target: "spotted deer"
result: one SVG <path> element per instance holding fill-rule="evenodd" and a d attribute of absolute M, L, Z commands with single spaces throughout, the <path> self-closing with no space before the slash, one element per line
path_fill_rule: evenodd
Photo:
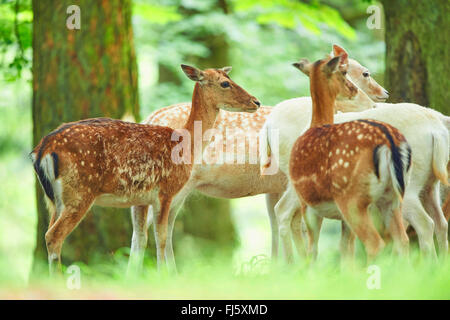
<path fill-rule="evenodd" d="M 341 64 L 341 56 L 309 63 L 305 58 L 296 66 L 310 77 L 310 88 L 312 100 L 312 118 L 310 127 L 294 144 L 290 155 L 289 168 L 290 181 L 301 201 L 307 205 L 307 210 L 320 215 L 336 206 L 345 222 L 364 244 L 369 262 L 373 260 L 384 247 L 384 242 L 374 225 L 367 209 L 372 204 L 378 205 L 383 204 L 383 220 L 393 239 L 396 252 L 407 255 L 409 243 L 402 220 L 401 211 L 401 203 L 407 181 L 411 158 L 411 150 L 404 136 L 395 128 L 385 123 L 373 120 L 358 120 L 334 125 L 334 106 L 337 95 L 345 95 L 350 98 L 359 90 L 346 76 L 348 65 Z"/>
<path fill-rule="evenodd" d="M 443 216 L 437 197 L 439 183 L 447 184 L 447 172 L 446 167 L 449 157 L 449 143 L 448 128 L 444 124 L 447 117 L 432 109 L 409 103 L 401 103 L 393 104 L 377 102 L 375 108 L 357 112 L 337 113 L 334 118 L 335 124 L 360 119 L 371 119 L 385 122 L 399 129 L 406 138 L 412 149 L 412 165 L 410 182 L 406 187 L 402 209 L 404 220 L 417 231 L 421 252 L 427 256 L 436 257 L 433 236 L 435 232 L 440 252 L 446 252 L 448 247 L 447 233 L 448 225 Z M 290 153 L 293 145 L 298 137 L 309 127 L 312 116 L 312 104 L 310 96 L 283 101 L 276 105 L 268 117 L 261 131 L 260 142 L 262 149 L 260 163 L 264 172 L 265 167 L 277 166 L 283 173 L 288 174 Z M 314 259 L 317 255 L 319 235 L 323 218 L 313 214 L 307 214 L 305 218 L 302 213 L 302 206 L 295 191 L 287 187 L 275 207 L 280 233 L 285 238 L 292 234 L 299 256 L 311 255 Z M 342 223 L 341 252 L 343 258 L 353 257 L 354 251 L 354 235 L 345 223 Z M 352 80 L 359 75 L 359 81 L 364 81 L 364 69 L 354 69 L 355 65 L 341 47 L 341 63 L 348 66 L 348 74 Z M 266 132 L 279 130 L 279 153 L 272 157 L 264 150 L 270 150 L 271 142 Z M 342 219 L 336 207 L 327 213 L 326 218 Z M 289 262 L 294 258 L 289 240 L 284 247 Z M 379 94 L 380 90 L 370 91 L 370 96 L 376 98 Z M 305 225 L 305 221 L 310 242 L 305 242 Z M 348 108 L 345 101 L 341 101 L 339 108 Z M 359 72 L 350 72 L 352 69 Z"/>
<path fill-rule="evenodd" d="M 81 220 L 92 205 L 119 207 L 127 207 L 151 204 L 155 209 L 155 231 L 159 262 L 163 263 L 166 244 L 169 211 L 172 200 L 178 194 L 190 177 L 194 153 L 194 138 L 190 142 L 190 153 L 182 157 L 189 161 L 174 162 L 173 153 L 185 137 L 180 130 L 154 125 L 139 124 L 104 118 L 95 118 L 64 124 L 42 139 L 31 154 L 35 171 L 45 192 L 45 197 L 51 216 L 49 227 L 45 237 L 47 246 L 50 272 L 54 272 L 54 263 L 61 265 L 61 249 L 64 240 Z M 193 93 L 191 112 L 183 127 L 193 138 L 195 122 L 200 121 L 202 126 L 202 133 L 213 127 L 216 118 L 220 109 L 230 109 L 236 111 L 255 112 L 260 105 L 259 101 L 230 79 L 228 75 L 230 68 L 201 70 L 187 65 L 180 65 L 188 78 L 196 82 Z"/>

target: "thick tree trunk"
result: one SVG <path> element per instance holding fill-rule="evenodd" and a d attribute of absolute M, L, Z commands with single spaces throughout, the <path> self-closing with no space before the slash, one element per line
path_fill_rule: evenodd
<path fill-rule="evenodd" d="M 383 0 L 386 22 L 385 38 L 386 42 L 386 86 L 390 93 L 390 102 L 411 102 L 434 108 L 448 115 L 450 111 L 450 89 L 450 70 L 449 66 L 450 44 L 448 40 L 448 30 L 450 30 L 450 2 L 446 0 L 425 1 L 421 0 Z"/>
<path fill-rule="evenodd" d="M 93 117 L 104 117 L 121 118 L 125 115 L 131 115 L 138 121 L 139 113 L 137 82 L 137 68 L 133 43 L 131 20 L 131 0 L 81 0 L 77 1 L 67 0 L 33 0 L 34 23 L 33 34 L 33 141 L 35 146 L 42 137 L 62 123 Z M 129 246 L 131 237 L 131 225 L 128 209 L 118 209 L 94 207 L 66 241 L 63 247 L 62 256 L 63 262 L 83 261 L 87 262 L 95 257 L 108 255 L 119 247 Z M 35 253 L 35 268 L 43 261 L 47 261 L 47 256 L 44 238 L 49 220 L 41 188 L 37 182 L 38 223 L 37 242 Z M 79 5 L 81 12 L 81 30 L 69 30 L 66 26 L 66 20 L 70 15 L 65 12 L 71 4 Z"/>
<path fill-rule="evenodd" d="M 450 115 L 450 89 L 450 69 L 449 65 L 450 47 L 448 40 L 448 31 L 450 27 L 450 2 L 446 0 L 423 1 L 419 0 L 382 0 L 384 7 L 386 26 L 385 36 L 386 46 L 386 66 L 385 81 L 386 87 L 390 92 L 390 102 L 409 102 L 431 107 L 447 115 Z M 417 235 L 410 226 L 408 233 L 411 241 L 417 241 Z"/>

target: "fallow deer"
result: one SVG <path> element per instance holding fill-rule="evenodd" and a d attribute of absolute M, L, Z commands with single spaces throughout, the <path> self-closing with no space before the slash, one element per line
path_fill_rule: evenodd
<path fill-rule="evenodd" d="M 443 124 L 446 117 L 431 109 L 408 103 L 391 104 L 383 103 L 376 103 L 376 108 L 360 112 L 339 113 L 335 117 L 335 123 L 361 119 L 373 119 L 388 123 L 399 129 L 406 137 L 412 149 L 412 169 L 410 182 L 407 186 L 403 203 L 403 216 L 410 225 L 417 231 L 421 250 L 425 254 L 435 256 L 433 237 L 435 226 L 441 252 L 446 252 L 448 247 L 447 234 L 448 227 L 436 200 L 436 187 L 439 181 L 447 185 L 447 173 L 445 168 L 448 161 L 449 152 L 448 131 Z M 301 135 L 309 125 L 312 117 L 311 98 L 304 97 L 284 101 L 274 107 L 261 131 L 260 146 L 267 150 L 270 146 L 270 141 L 267 136 L 267 132 L 274 130 L 279 130 L 279 153 L 273 157 L 269 157 L 266 151 L 260 151 L 262 169 L 271 166 L 278 166 L 282 172 L 288 173 L 288 166 L 290 151 L 297 137 Z M 306 254 L 301 226 L 302 216 L 301 212 L 302 207 L 295 192 L 288 188 L 276 206 L 277 219 L 282 222 L 279 226 L 280 234 L 292 233 L 300 255 Z M 307 217 L 306 221 L 309 227 L 311 240 L 309 250 L 313 256 L 317 255 L 318 236 L 322 219 L 313 214 Z M 353 241 L 354 235 L 347 234 L 349 230 L 344 223 L 343 227 L 344 235 L 341 248 L 345 248 Z M 350 70 L 355 66 L 346 58 L 348 53 L 344 52 L 341 62 L 348 65 Z M 285 249 L 287 256 L 292 260 L 292 249 L 289 242 Z M 337 211 L 329 213 L 328 218 L 341 218 Z M 378 96 L 380 90 L 375 90 L 370 96 Z M 339 103 L 344 109 L 346 103 L 343 101 Z M 352 73 L 355 78 L 362 73 Z M 342 252 L 352 254 L 352 249 Z"/>
<path fill-rule="evenodd" d="M 381 86 L 371 77 L 371 73 L 367 68 L 363 66 L 357 61 L 348 57 L 348 54 L 345 49 L 338 45 L 334 44 L 332 47 L 332 51 L 330 57 L 343 56 L 343 62 L 341 63 L 348 64 L 348 76 L 358 88 L 365 92 L 373 101 L 378 102 L 382 102 L 386 101 L 389 97 L 388 91 Z M 347 111 L 348 105 L 345 101 L 337 107 L 342 107 Z M 358 111 L 357 109 L 352 111 Z"/>
<path fill-rule="evenodd" d="M 307 209 L 319 215 L 333 207 L 337 206 L 345 222 L 364 244 L 369 260 L 373 260 L 384 247 L 384 243 L 372 222 L 368 210 L 369 205 L 383 202 L 385 210 L 382 212 L 385 223 L 394 241 L 396 250 L 402 254 L 407 254 L 409 241 L 404 228 L 400 209 L 410 166 L 411 150 L 404 136 L 395 128 L 385 123 L 371 120 L 363 120 L 334 124 L 334 110 L 336 97 L 340 94 L 350 97 L 355 95 L 359 89 L 345 77 L 349 66 L 340 64 L 341 56 L 329 59 L 319 60 L 312 64 L 303 59 L 297 66 L 310 77 L 310 88 L 313 105 L 313 111 L 310 129 L 299 137 L 292 148 L 289 165 L 290 180 L 299 197 L 308 207 Z"/>
<path fill-rule="evenodd" d="M 104 118 L 96 118 L 64 124 L 42 139 L 31 154 L 35 171 L 45 192 L 45 198 L 51 213 L 49 228 L 45 236 L 48 252 L 50 272 L 53 273 L 55 260 L 61 265 L 61 248 L 64 240 L 77 225 L 92 205 L 127 207 L 151 204 L 155 209 L 155 231 L 159 262 L 164 262 L 169 211 L 172 200 L 183 187 L 190 177 L 196 141 L 183 141 L 190 144 L 190 153 L 181 155 L 184 160 L 180 163 L 174 162 L 173 152 L 180 143 L 180 137 L 185 138 L 183 132 L 162 126 L 139 124 Z M 183 128 L 194 138 L 194 122 L 201 121 L 202 133 L 212 127 L 220 109 L 253 112 L 257 110 L 260 105 L 259 101 L 231 80 L 228 75 L 230 68 L 201 70 L 187 65 L 180 65 L 188 78 L 196 82 L 192 98 L 192 109 Z"/>

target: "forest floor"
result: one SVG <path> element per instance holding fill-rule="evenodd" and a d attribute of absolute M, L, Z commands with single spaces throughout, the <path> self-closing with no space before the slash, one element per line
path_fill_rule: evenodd
<path fill-rule="evenodd" d="M 100 265 L 93 267 L 81 266 L 80 272 L 68 269 L 64 274 L 54 279 L 43 277 L 38 280 L 32 280 L 25 284 L 10 283 L 5 278 L 0 285 L 0 299 L 450 299 L 450 262 L 441 260 L 433 263 L 418 260 L 417 253 L 413 252 L 409 263 L 401 262 L 386 256 L 369 267 L 363 267 L 361 262 L 353 266 L 340 267 L 337 256 L 333 255 L 309 265 L 279 266 L 271 265 L 268 259 L 257 257 L 242 265 L 237 269 L 228 263 L 217 260 L 202 263 L 194 260 L 183 266 L 177 275 L 169 275 L 163 272 L 158 272 L 153 264 L 147 263 L 143 277 L 132 279 L 125 278 L 126 260 L 115 266 Z"/>

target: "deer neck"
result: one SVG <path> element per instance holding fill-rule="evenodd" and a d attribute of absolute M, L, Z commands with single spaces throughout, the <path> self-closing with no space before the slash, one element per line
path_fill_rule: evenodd
<path fill-rule="evenodd" d="M 199 147 L 201 145 L 203 151 L 210 141 L 204 141 L 203 138 L 205 132 L 213 127 L 216 119 L 219 113 L 219 109 L 215 100 L 207 96 L 198 82 L 195 85 L 193 94 L 190 114 L 184 128 L 189 131 L 191 138 L 191 153 L 194 154 L 194 149 Z M 199 124 L 201 124 L 201 132 L 200 128 Z M 199 144 L 200 140 L 202 144 Z"/>
<path fill-rule="evenodd" d="M 334 123 L 334 111 L 335 105 L 336 95 L 330 92 L 329 88 L 322 84 L 318 83 L 311 82 L 310 91 L 311 89 L 312 105 L 312 119 L 310 127 L 316 127 Z"/>

